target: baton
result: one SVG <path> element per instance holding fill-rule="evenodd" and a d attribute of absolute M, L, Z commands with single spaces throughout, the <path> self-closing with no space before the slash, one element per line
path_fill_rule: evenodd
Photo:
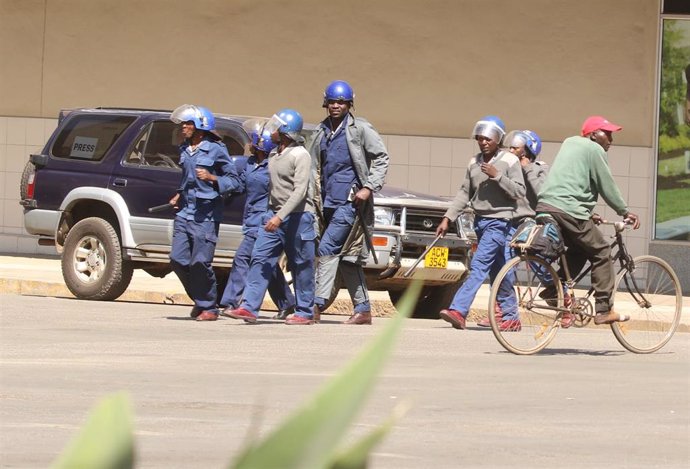
<path fill-rule="evenodd" d="M 359 219 L 360 225 L 363 231 L 364 236 L 366 245 L 370 252 L 375 264 L 378 264 L 378 259 L 373 244 L 372 240 L 372 236 L 364 219 L 364 203 L 360 204 L 355 204 L 357 210 L 357 214 L 356 218 Z M 355 194 L 357 191 L 357 186 L 356 184 L 351 187 L 348 197 L 347 201 L 354 203 L 355 198 Z"/>
<path fill-rule="evenodd" d="M 375 264 L 378 264 L 378 261 L 375 249 L 374 248 L 372 240 L 372 236 L 366 223 L 364 219 L 363 212 L 363 207 L 360 207 L 360 205 L 357 205 L 358 214 L 357 217 L 359 219 L 361 227 L 363 231 L 364 236 L 366 245 L 370 252 Z"/>
<path fill-rule="evenodd" d="M 407 278 L 414 271 L 417 266 L 424 258 L 428 253 L 437 243 L 443 236 L 443 234 L 439 234 L 426 249 L 407 271 L 403 273 L 403 277 Z"/>
<path fill-rule="evenodd" d="M 151 213 L 161 212 L 172 208 L 173 206 L 169 203 L 168 203 L 148 208 L 148 212 Z"/>

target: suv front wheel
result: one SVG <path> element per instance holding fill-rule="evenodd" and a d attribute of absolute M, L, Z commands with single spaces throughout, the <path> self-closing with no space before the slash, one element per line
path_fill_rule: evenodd
<path fill-rule="evenodd" d="M 65 282 L 68 288 L 77 298 L 95 300 L 114 300 L 124 293 L 132 278 L 133 270 L 131 263 L 122 259 L 121 245 L 116 231 L 108 221 L 97 217 L 91 217 L 80 221 L 70 230 L 65 240 L 62 258 L 62 271 Z"/>

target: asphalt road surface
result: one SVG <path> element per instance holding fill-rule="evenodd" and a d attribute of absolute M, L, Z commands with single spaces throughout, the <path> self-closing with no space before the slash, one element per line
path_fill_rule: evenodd
<path fill-rule="evenodd" d="M 197 323 L 186 318 L 190 307 L 126 302 L 92 302 L 61 298 L 0 295 L 0 467 L 46 468 L 79 430 L 92 406 L 104 395 L 126 389 L 133 403 L 138 468 L 223 468 L 250 438 L 267 433 L 340 368 L 389 320 L 375 318 L 373 327 L 339 325 L 343 317 L 325 316 L 321 325 L 291 327 L 269 320 L 254 326 L 225 318 L 214 323 Z M 410 401 L 411 408 L 372 455 L 370 468 L 463 468 L 467 467 L 582 468 L 687 468 L 690 464 L 690 333 L 678 333 L 664 349 L 652 355 L 636 355 L 623 350 L 607 327 L 561 331 L 547 350 L 535 356 L 519 357 L 504 351 L 489 331 L 474 327 L 458 332 L 441 320 L 410 320 L 372 395 L 349 434 L 349 442 L 384 420 L 399 402 Z"/>

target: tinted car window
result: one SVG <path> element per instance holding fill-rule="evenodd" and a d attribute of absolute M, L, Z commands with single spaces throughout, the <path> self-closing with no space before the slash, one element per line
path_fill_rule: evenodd
<path fill-rule="evenodd" d="M 52 156 L 63 158 L 91 160 L 96 161 L 101 160 L 120 135 L 136 118 L 135 116 L 89 115 L 87 116 L 77 116 L 67 123 L 55 140 L 51 150 Z"/>
<path fill-rule="evenodd" d="M 179 146 L 182 141 L 180 126 L 168 120 L 153 122 L 145 127 L 135 140 L 125 159 L 125 163 L 133 165 L 178 168 L 179 156 Z M 239 155 L 244 154 L 245 148 L 243 142 L 248 139 L 240 128 L 226 123 L 220 123 L 215 132 L 227 147 L 230 155 Z"/>
<path fill-rule="evenodd" d="M 244 142 L 248 141 L 246 133 L 237 126 L 233 126 L 221 122 L 217 122 L 216 134 L 220 136 L 223 142 L 226 146 L 230 155 L 240 155 L 247 154 Z"/>
<path fill-rule="evenodd" d="M 179 154 L 179 146 L 182 140 L 179 126 L 168 120 L 164 121 L 155 121 L 146 126 L 135 140 L 130 150 L 127 154 L 125 162 L 132 165 L 178 168 Z"/>

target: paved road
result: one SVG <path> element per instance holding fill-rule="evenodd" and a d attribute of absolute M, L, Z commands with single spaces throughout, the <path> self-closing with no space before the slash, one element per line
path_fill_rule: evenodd
<path fill-rule="evenodd" d="M 223 468 L 251 433 L 265 434 L 338 369 L 389 320 L 377 319 L 372 327 L 351 327 L 337 324 L 343 317 L 327 316 L 323 325 L 293 328 L 269 321 L 253 327 L 230 319 L 202 324 L 187 320 L 188 306 L 117 302 L 87 302 L 73 299 L 0 294 L 0 467 L 46 468 L 83 423 L 88 411 L 101 396 L 125 389 L 133 400 L 138 451 L 138 468 Z M 404 468 L 511 467 L 540 468 L 568 467 L 687 468 L 690 460 L 690 333 L 679 334 L 660 352 L 642 357 L 624 351 L 606 328 L 561 331 L 549 350 L 537 356 L 519 357 L 503 351 L 488 330 L 457 331 L 438 320 L 409 320 L 394 354 L 351 433 L 359 436 L 386 417 L 398 402 L 409 400 L 413 406 L 373 455 L 371 468 Z"/>

